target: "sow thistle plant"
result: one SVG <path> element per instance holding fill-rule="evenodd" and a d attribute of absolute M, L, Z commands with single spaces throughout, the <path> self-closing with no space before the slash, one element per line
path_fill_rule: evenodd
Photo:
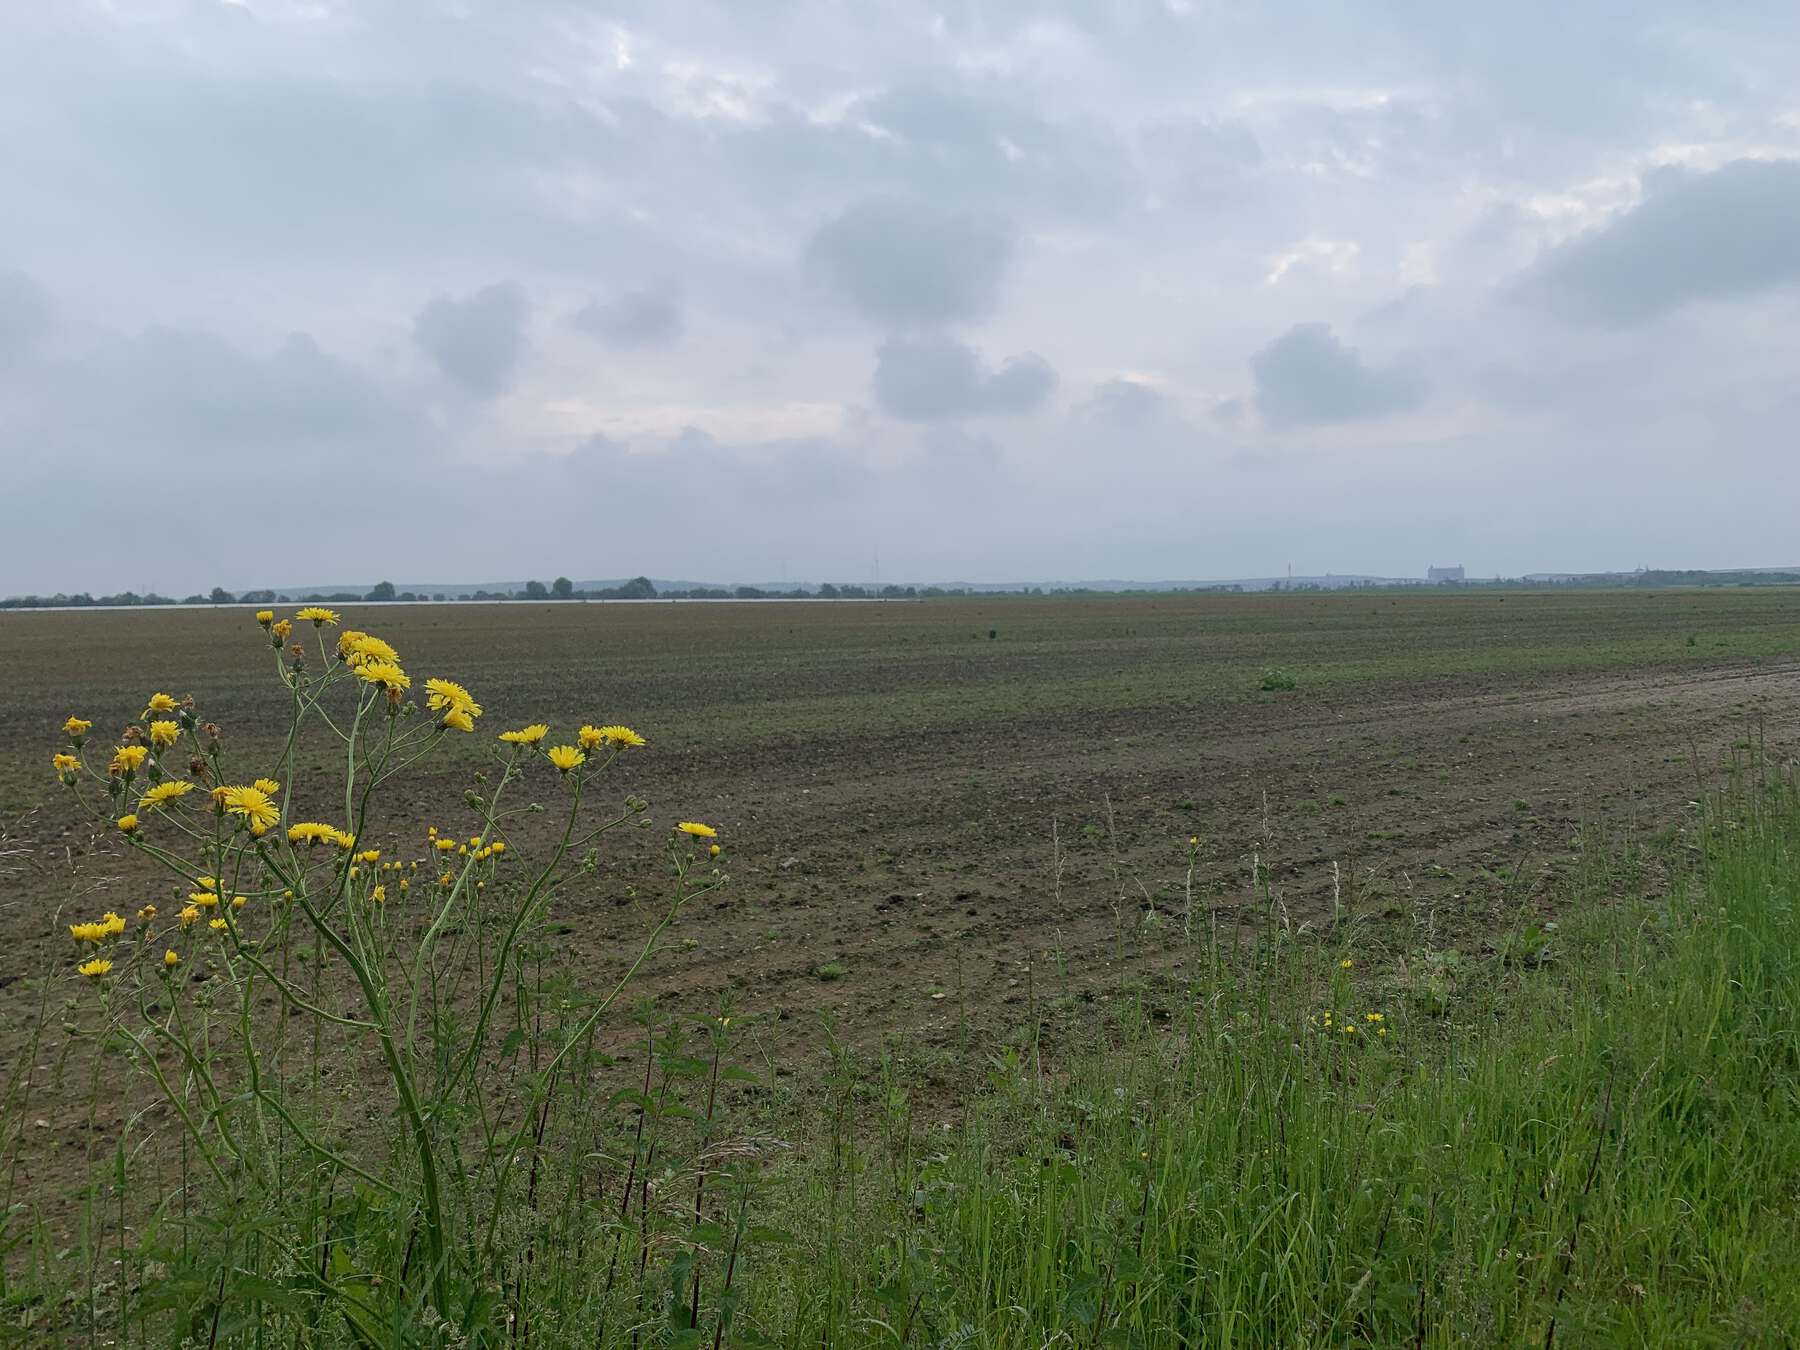
<path fill-rule="evenodd" d="M 292 1318 L 294 1342 L 480 1341 L 515 1315 L 523 1290 L 507 1287 L 505 1237 L 521 1203 L 535 1203 L 538 1163 L 520 1178 L 521 1119 L 541 1143 L 559 1083 L 595 1111 L 587 1080 L 606 1058 L 596 1041 L 610 1013 L 683 906 L 725 884 L 714 828 L 682 821 L 663 844 L 670 886 L 636 955 L 599 995 L 546 981 L 541 929 L 556 896 L 597 867 L 599 841 L 624 825 L 649 826 L 646 803 L 632 796 L 612 811 L 593 810 L 598 782 L 620 756 L 643 750 L 646 739 L 625 725 L 582 725 L 572 743 L 552 744 L 546 722 L 503 731 L 461 802 L 473 821 L 458 831 L 431 826 L 420 857 L 370 833 L 381 803 L 446 742 L 478 737 L 484 708 L 462 683 L 434 676 L 417 691 L 396 647 L 374 634 L 342 627 L 337 611 L 309 605 L 288 620 L 257 611 L 289 709 L 272 759 L 245 765 L 193 698 L 155 692 L 115 744 L 92 742 L 93 720 L 71 715 L 51 767 L 80 810 L 170 877 L 170 903 L 70 923 L 71 979 L 96 988 L 84 1001 L 98 1049 L 122 1050 L 165 1105 L 171 1129 L 155 1133 L 160 1155 L 180 1157 L 179 1212 L 188 1216 L 190 1188 L 205 1193 L 211 1265 L 197 1257 L 193 1225 L 182 1227 L 180 1272 L 159 1295 L 146 1280 L 140 1310 L 168 1309 L 181 1336 L 219 1339 L 222 1311 L 239 1305 Z M 558 822 L 548 853 L 531 859 L 520 818 L 545 810 Z M 516 1071 L 520 1033 L 531 1036 L 529 1073 Z"/>

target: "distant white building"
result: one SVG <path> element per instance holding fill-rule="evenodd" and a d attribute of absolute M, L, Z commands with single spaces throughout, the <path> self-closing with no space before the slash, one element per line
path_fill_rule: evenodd
<path fill-rule="evenodd" d="M 1434 566 L 1428 567 L 1427 576 L 1427 581 L 1435 583 L 1461 582 L 1465 580 L 1465 566 L 1459 565 L 1442 567 Z"/>

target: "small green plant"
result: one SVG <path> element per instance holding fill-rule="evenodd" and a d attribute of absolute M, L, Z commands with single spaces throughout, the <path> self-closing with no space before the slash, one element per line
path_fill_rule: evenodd
<path fill-rule="evenodd" d="M 849 973 L 848 967 L 841 962 L 833 961 L 818 965 L 813 972 L 816 978 L 822 982 L 834 982 L 844 979 Z"/>
<path fill-rule="evenodd" d="M 1278 668 L 1270 668 L 1263 672 L 1260 683 L 1260 689 L 1267 692 L 1291 691 L 1297 688 L 1298 680 L 1290 671 Z"/>

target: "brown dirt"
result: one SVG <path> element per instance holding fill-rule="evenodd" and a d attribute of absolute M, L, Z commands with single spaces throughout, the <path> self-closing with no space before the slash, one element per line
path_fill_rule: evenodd
<path fill-rule="evenodd" d="M 729 888 L 686 914 L 649 970 L 647 986 L 704 1011 L 728 990 L 772 1058 L 793 1065 L 817 1049 L 820 1013 L 865 1047 L 901 1033 L 928 1059 L 967 1038 L 984 1047 L 1024 1022 L 1027 996 L 1089 998 L 1168 956 L 1185 911 L 1186 838 L 1199 836 L 1193 922 L 1251 927 L 1266 921 L 1252 874 L 1266 877 L 1278 907 L 1295 922 L 1328 923 L 1335 889 L 1346 913 L 1378 920 L 1357 940 L 1386 951 L 1483 943 L 1515 920 L 1520 904 L 1554 905 L 1553 879 L 1584 830 L 1665 831 L 1738 746 L 1754 741 L 1785 757 L 1800 743 L 1793 651 L 1796 611 L 1775 600 L 1703 595 L 1670 620 L 1632 596 L 1598 602 L 1552 596 L 1503 648 L 1468 664 L 1465 640 L 1491 613 L 1412 596 L 1389 618 L 1386 597 L 979 603 L 868 607 L 433 608 L 351 615 L 402 646 L 470 684 L 489 706 L 484 733 L 534 717 L 632 721 L 653 743 L 625 765 L 616 788 L 651 800 L 659 823 L 690 816 L 717 822 L 728 842 Z M 0 615 L 0 665 L 17 693 L 1 713 L 0 803 L 12 857 L 0 909 L 0 1060 L 17 1056 L 36 1013 L 39 973 L 67 967 L 59 907 L 133 909 L 159 885 L 112 838 L 88 831 L 55 792 L 45 765 L 64 714 L 80 708 L 104 729 L 133 715 L 149 688 L 196 689 L 229 729 L 253 725 L 276 704 L 246 616 Z M 658 885 L 653 847 L 633 845 L 558 903 L 556 917 L 585 983 L 603 984 L 636 945 Z M 25 1190 L 66 1182 L 86 1147 L 80 1110 L 43 1089 Z M 381 825 L 410 849 L 430 819 L 448 826 L 472 760 L 434 769 Z M 1259 693 L 1255 674 L 1272 658 L 1295 663 L 1302 684 L 1288 695 Z M 63 1047 L 58 989 L 36 1079 L 48 1083 Z M 1723 635 L 1697 655 L 1678 638 L 1696 627 Z M 1134 930 L 1150 907 L 1163 935 L 1141 943 Z M 1646 659 L 1639 640 L 1668 643 Z"/>

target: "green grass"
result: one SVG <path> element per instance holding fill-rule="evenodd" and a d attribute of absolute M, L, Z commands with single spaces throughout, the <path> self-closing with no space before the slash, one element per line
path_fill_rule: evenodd
<path fill-rule="evenodd" d="M 1115 1047 L 1048 1076 L 1005 1054 L 964 1124 L 899 1162 L 875 1148 L 846 1167 L 801 1163 L 767 1186 L 766 1199 L 792 1215 L 826 1213 L 830 1229 L 801 1262 L 771 1261 L 756 1305 L 783 1342 L 1043 1345 L 1072 1330 L 1074 1344 L 1539 1343 L 1772 1344 L 1800 1325 L 1800 868 L 1800 805 L 1790 782 L 1721 801 L 1694 840 L 1704 861 L 1660 902 L 1642 893 L 1641 858 L 1618 852 L 1590 862 L 1571 897 L 1591 907 L 1572 927 L 1522 925 L 1504 953 L 1484 963 L 1447 955 L 1373 978 L 1335 943 L 1280 933 L 1238 966 L 1213 953 L 1173 1019 L 1136 1010 Z M 805 1267 L 829 1273 L 822 1286 L 801 1278 Z"/>

